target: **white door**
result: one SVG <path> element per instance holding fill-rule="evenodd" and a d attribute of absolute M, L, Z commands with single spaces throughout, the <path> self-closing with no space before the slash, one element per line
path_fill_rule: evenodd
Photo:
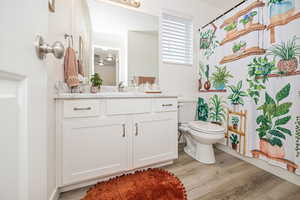
<path fill-rule="evenodd" d="M 134 168 L 144 167 L 148 165 L 170 160 L 178 158 L 177 147 L 177 112 L 167 112 L 163 113 L 140 115 L 136 115 L 134 119 L 134 125 L 133 129 L 134 133 L 133 140 L 133 156 Z"/>
<path fill-rule="evenodd" d="M 130 132 L 130 126 L 127 119 L 123 117 L 110 117 L 112 118 L 92 119 L 79 120 L 77 121 L 71 120 L 67 122 L 64 122 L 63 128 L 62 157 L 62 185 L 66 185 L 103 176 L 110 175 L 124 171 L 128 168 L 129 153 L 129 141 L 131 137 Z"/>
<path fill-rule="evenodd" d="M 43 61 L 39 60 L 35 54 L 34 41 L 37 33 L 47 37 L 48 9 L 48 0 L 28 0 L 24 1 L 16 0 L 1 0 L 0 3 L 0 126 L 0 155 L 1 159 L 0 168 L 0 200 L 46 200 L 46 155 L 46 91 L 46 66 Z"/>

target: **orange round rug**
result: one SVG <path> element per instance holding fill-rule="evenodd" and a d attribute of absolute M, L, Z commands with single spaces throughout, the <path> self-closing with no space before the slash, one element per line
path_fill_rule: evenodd
<path fill-rule="evenodd" d="M 99 183 L 89 190 L 86 195 L 82 200 L 187 200 L 187 197 L 185 189 L 183 185 L 179 179 L 169 172 L 161 169 L 149 169 L 149 170 L 137 172 L 134 174 L 124 175 L 105 182 Z"/>

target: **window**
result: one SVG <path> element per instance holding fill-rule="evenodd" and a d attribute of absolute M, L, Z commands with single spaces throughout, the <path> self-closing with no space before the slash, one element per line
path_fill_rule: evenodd
<path fill-rule="evenodd" d="M 178 64 L 192 65 L 193 61 L 193 27 L 192 20 L 175 16 L 170 15 L 165 13 L 162 14 L 161 31 L 162 58 L 163 62 Z"/>

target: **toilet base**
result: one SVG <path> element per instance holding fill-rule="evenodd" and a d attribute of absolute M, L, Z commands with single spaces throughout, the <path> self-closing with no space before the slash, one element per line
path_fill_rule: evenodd
<path fill-rule="evenodd" d="M 184 149 L 185 154 L 186 153 L 193 158 L 198 161 L 205 164 L 213 164 L 216 162 L 214 152 L 213 145 L 211 144 L 198 144 L 200 143 L 194 144 L 189 143 Z"/>

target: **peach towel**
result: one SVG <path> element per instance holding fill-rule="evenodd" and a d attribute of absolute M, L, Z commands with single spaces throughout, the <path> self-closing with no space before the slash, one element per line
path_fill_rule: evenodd
<path fill-rule="evenodd" d="M 64 75 L 65 81 L 69 87 L 74 87 L 79 86 L 78 69 L 76 54 L 75 50 L 69 47 L 70 48 L 67 48 L 64 60 Z"/>
<path fill-rule="evenodd" d="M 78 60 L 78 73 L 81 74 L 84 78 L 84 73 L 82 61 Z"/>

